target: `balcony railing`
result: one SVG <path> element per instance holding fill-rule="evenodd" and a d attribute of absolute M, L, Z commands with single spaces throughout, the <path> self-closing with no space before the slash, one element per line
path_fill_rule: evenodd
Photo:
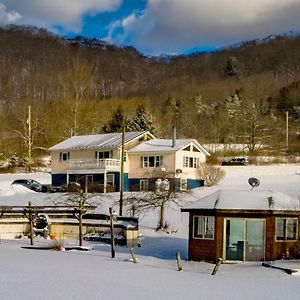
<path fill-rule="evenodd" d="M 84 160 L 70 160 L 69 163 L 69 170 L 88 170 L 95 169 L 111 171 L 119 171 L 120 169 L 120 160 L 116 159 L 86 159 Z"/>

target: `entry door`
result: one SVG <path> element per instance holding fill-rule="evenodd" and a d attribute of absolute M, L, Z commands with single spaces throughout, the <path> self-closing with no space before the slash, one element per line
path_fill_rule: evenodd
<path fill-rule="evenodd" d="M 226 219 L 226 260 L 254 261 L 259 261 L 264 259 L 264 220 L 254 219 L 256 220 L 248 219 Z"/>

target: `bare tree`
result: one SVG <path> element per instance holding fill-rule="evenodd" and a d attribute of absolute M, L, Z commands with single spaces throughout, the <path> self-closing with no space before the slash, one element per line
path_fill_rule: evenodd
<path fill-rule="evenodd" d="M 175 177 L 173 173 L 159 172 L 155 172 L 149 180 L 153 183 L 149 185 L 149 190 L 140 192 L 132 193 L 128 198 L 124 199 L 127 206 L 129 212 L 133 215 L 144 213 L 150 210 L 158 210 L 159 212 L 158 224 L 156 230 L 168 230 L 168 225 L 166 221 L 166 206 L 174 204 L 178 207 L 181 203 L 180 192 L 176 190 L 174 177 Z"/>
<path fill-rule="evenodd" d="M 65 194 L 59 199 L 55 201 L 52 201 L 57 205 L 65 205 L 74 208 L 74 217 L 78 220 L 79 232 L 79 246 L 83 246 L 83 215 L 87 213 L 87 212 L 95 209 L 96 207 L 95 194 L 89 194 L 85 192 L 81 189 L 80 184 L 79 184 L 72 190 L 75 192 L 72 192 Z"/>
<path fill-rule="evenodd" d="M 41 149 L 46 150 L 44 147 L 34 146 L 37 138 L 39 134 L 42 134 L 42 129 L 41 131 L 39 120 L 37 116 L 33 117 L 32 116 L 31 111 L 31 107 L 32 106 L 28 105 L 28 114 L 20 119 L 19 120 L 19 129 L 10 129 L 14 132 L 20 137 L 25 147 L 27 154 L 27 171 L 31 173 L 32 159 L 32 151 L 36 150 L 37 149 Z"/>
<path fill-rule="evenodd" d="M 207 186 L 212 186 L 217 184 L 225 175 L 225 171 L 220 168 L 221 167 L 216 167 L 211 165 L 205 164 L 201 164 L 199 169 L 198 170 L 198 174 L 200 178 L 204 179 L 205 182 Z"/>
<path fill-rule="evenodd" d="M 76 57 L 71 60 L 68 70 L 65 73 L 61 75 L 61 84 L 63 88 L 64 92 L 64 97 L 72 102 L 73 124 L 71 131 L 71 135 L 78 135 L 78 118 L 79 108 L 83 98 L 87 96 L 88 89 L 92 79 L 95 72 L 94 69 L 88 61 L 81 58 Z"/>

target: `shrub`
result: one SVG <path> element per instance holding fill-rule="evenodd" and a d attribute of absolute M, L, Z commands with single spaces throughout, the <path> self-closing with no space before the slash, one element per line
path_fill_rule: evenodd
<path fill-rule="evenodd" d="M 200 178 L 204 179 L 206 186 L 212 186 L 217 184 L 225 175 L 225 171 L 219 167 L 217 167 L 210 165 L 205 164 L 201 164 L 200 168 L 199 169 L 199 174 Z"/>

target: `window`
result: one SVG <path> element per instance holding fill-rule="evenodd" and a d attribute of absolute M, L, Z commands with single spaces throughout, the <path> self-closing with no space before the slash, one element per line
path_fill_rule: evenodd
<path fill-rule="evenodd" d="M 180 190 L 182 191 L 186 191 L 187 189 L 187 179 L 185 179 L 181 178 L 180 181 Z"/>
<path fill-rule="evenodd" d="M 96 151 L 95 154 L 95 158 L 98 159 L 105 159 L 112 158 L 113 156 L 113 155 L 112 151 Z"/>
<path fill-rule="evenodd" d="M 114 186 L 114 174 L 106 174 L 106 183 L 111 185 Z"/>
<path fill-rule="evenodd" d="M 297 240 L 297 235 L 298 219 L 294 218 L 276 218 L 276 240 L 278 241 Z"/>
<path fill-rule="evenodd" d="M 61 161 L 66 161 L 70 159 L 70 153 L 68 152 L 60 152 L 60 161 L 63 162 Z"/>
<path fill-rule="evenodd" d="M 205 239 L 214 239 L 214 217 L 212 216 L 194 216 L 193 229 L 193 236 L 194 238 Z"/>
<path fill-rule="evenodd" d="M 162 156 L 142 156 L 140 162 L 141 162 L 141 166 L 142 168 L 151 167 L 160 167 L 162 164 Z"/>
<path fill-rule="evenodd" d="M 140 191 L 148 191 L 148 189 L 149 183 L 147 179 L 141 179 L 140 182 Z"/>
<path fill-rule="evenodd" d="M 184 159 L 183 166 L 187 168 L 198 168 L 199 166 L 199 158 L 197 157 L 190 157 L 184 156 Z"/>

